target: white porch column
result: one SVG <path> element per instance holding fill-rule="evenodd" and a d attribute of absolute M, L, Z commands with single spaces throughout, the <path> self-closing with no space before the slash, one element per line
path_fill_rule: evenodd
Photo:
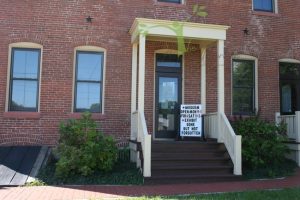
<path fill-rule="evenodd" d="M 206 48 L 201 48 L 201 101 L 203 113 L 204 115 L 206 112 Z"/>
<path fill-rule="evenodd" d="M 217 47 L 217 75 L 218 99 L 218 112 L 223 113 L 225 112 L 225 108 L 224 110 L 225 104 L 225 100 L 224 96 L 225 90 L 224 83 L 225 85 L 224 78 L 224 40 L 218 40 Z"/>
<path fill-rule="evenodd" d="M 135 126 L 136 125 L 132 123 L 137 123 L 133 120 L 132 113 L 135 112 L 137 110 L 136 105 L 137 86 L 137 58 L 138 54 L 137 47 L 138 47 L 137 43 L 134 43 L 132 47 L 132 80 L 131 97 L 131 140 L 136 140 L 136 135 L 134 135 L 134 131 L 133 129 Z"/>
<path fill-rule="evenodd" d="M 144 114 L 144 100 L 145 82 L 145 47 L 146 39 L 144 35 L 140 33 L 139 38 L 139 77 L 138 94 L 138 110 L 142 113 Z"/>
<path fill-rule="evenodd" d="M 138 52 L 137 47 L 138 47 L 137 43 L 133 43 L 132 46 L 132 79 L 131 98 L 131 134 L 130 139 L 134 141 L 135 140 L 137 140 L 137 124 L 136 117 L 134 117 L 133 112 L 134 112 L 138 109 L 136 107 L 137 83 L 137 60 Z M 138 166 L 139 163 L 136 161 L 138 161 L 137 156 L 138 156 L 137 149 L 137 145 L 132 143 L 130 143 L 130 156 L 131 162 L 136 162 Z"/>

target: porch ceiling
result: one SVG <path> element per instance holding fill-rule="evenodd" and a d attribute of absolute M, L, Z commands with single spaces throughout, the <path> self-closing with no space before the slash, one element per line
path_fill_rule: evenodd
<path fill-rule="evenodd" d="M 140 18 L 136 18 L 130 30 L 131 38 L 131 42 L 133 43 L 137 42 L 139 35 L 142 34 L 148 38 L 152 40 L 160 40 L 168 38 L 174 41 L 179 38 L 190 39 L 194 41 L 194 42 L 199 40 L 199 44 L 204 41 L 208 41 L 212 42 L 218 40 L 226 40 L 226 30 L 231 27 L 220 25 L 206 24 L 174 21 L 153 19 Z"/>

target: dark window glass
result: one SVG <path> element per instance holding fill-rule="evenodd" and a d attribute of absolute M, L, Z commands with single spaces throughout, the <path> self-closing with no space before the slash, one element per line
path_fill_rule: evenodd
<path fill-rule="evenodd" d="M 163 2 L 176 3 L 180 4 L 181 2 L 181 0 L 158 0 L 158 2 Z"/>
<path fill-rule="evenodd" d="M 274 10 L 274 3 L 273 1 L 275 0 L 253 0 L 253 2 L 254 10 L 261 11 L 273 12 Z"/>
<path fill-rule="evenodd" d="M 295 114 L 295 111 L 300 111 L 300 66 L 299 64 L 291 63 L 280 63 L 280 94 L 281 114 Z"/>
<path fill-rule="evenodd" d="M 9 111 L 37 111 L 38 109 L 39 79 L 40 49 L 29 49 L 13 48 L 12 51 L 11 69 L 10 88 Z"/>
<path fill-rule="evenodd" d="M 233 102 L 233 114 L 241 114 L 250 115 L 255 113 L 255 65 L 254 61 L 246 60 L 233 60 L 232 78 L 233 84 L 232 94 Z"/>
<path fill-rule="evenodd" d="M 157 54 L 157 58 L 156 56 L 157 62 L 157 67 L 168 67 L 177 68 L 181 68 L 182 58 L 181 54 L 180 56 L 176 54 Z"/>
<path fill-rule="evenodd" d="M 76 64 L 76 74 L 75 107 L 75 112 L 81 112 L 88 111 L 94 113 L 100 113 L 101 111 L 102 82 L 103 58 L 103 53 L 91 52 L 84 52 L 78 51 L 76 57 L 77 55 Z"/>

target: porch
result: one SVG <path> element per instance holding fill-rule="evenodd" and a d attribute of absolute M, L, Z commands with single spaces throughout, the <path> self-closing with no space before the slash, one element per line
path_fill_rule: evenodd
<path fill-rule="evenodd" d="M 287 155 L 287 157 L 293 160 L 300 166 L 300 111 L 296 111 L 294 115 L 281 115 L 279 112 L 275 114 L 275 120 L 277 124 L 284 123 L 286 124 L 287 128 L 287 136 L 289 140 L 289 141 L 287 144 L 291 151 L 289 155 Z"/>
<path fill-rule="evenodd" d="M 232 174 L 238 175 L 242 175 L 241 164 L 241 136 L 237 136 L 234 132 L 225 114 L 224 69 L 224 42 L 226 39 L 226 30 L 230 27 L 226 26 L 194 23 L 149 19 L 136 18 L 130 30 L 132 46 L 132 80 L 131 103 L 131 142 L 131 157 L 132 161 L 136 162 L 138 167 L 142 168 L 144 177 L 151 177 L 152 145 L 154 139 L 147 127 L 147 122 L 145 116 L 145 88 L 146 52 L 146 41 L 161 41 L 176 42 L 178 46 L 177 55 L 184 55 L 185 51 L 185 41 L 189 40 L 192 43 L 200 46 L 201 52 L 199 55 L 199 61 L 201 57 L 200 69 L 201 73 L 200 78 L 200 102 L 203 107 L 203 113 L 206 117 L 204 125 L 204 129 L 206 137 L 214 139 L 218 144 L 224 144 L 231 160 L 233 164 L 233 170 Z M 208 48 L 216 45 L 217 49 L 217 113 L 206 113 L 207 92 L 206 79 L 206 53 Z M 154 129 L 153 134 L 158 130 Z"/>

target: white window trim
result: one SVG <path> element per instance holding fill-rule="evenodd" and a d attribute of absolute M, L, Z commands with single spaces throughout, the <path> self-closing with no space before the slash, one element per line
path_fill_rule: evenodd
<path fill-rule="evenodd" d="M 281 59 L 277 62 L 288 63 L 295 63 L 300 64 L 300 60 L 288 58 L 285 58 Z"/>
<path fill-rule="evenodd" d="M 5 104 L 5 112 L 9 112 L 9 108 L 10 84 L 11 63 L 12 48 L 21 48 L 36 49 L 40 49 L 40 59 L 39 72 L 40 70 L 39 79 L 39 88 L 38 105 L 37 112 L 40 112 L 40 103 L 41 91 L 42 73 L 43 50 L 43 46 L 39 44 L 35 43 L 27 42 L 16 42 L 18 43 L 13 43 L 9 44 L 8 60 L 7 75 L 6 99 Z M 27 110 L 26 112 L 28 112 Z"/>
<path fill-rule="evenodd" d="M 75 47 L 74 50 L 73 57 L 74 55 L 73 62 L 73 77 L 72 96 L 72 102 L 71 113 L 75 113 L 74 110 L 75 110 L 74 105 L 75 95 L 75 91 L 76 73 L 76 59 L 77 51 L 83 51 L 96 52 L 103 53 L 104 61 L 103 59 L 102 79 L 102 83 L 101 81 L 102 87 L 102 91 L 101 98 L 102 96 L 101 103 L 101 110 L 100 114 L 104 114 L 105 112 L 105 89 L 106 71 L 106 59 L 107 51 L 105 48 L 94 46 L 77 46 L 79 47 Z"/>
<path fill-rule="evenodd" d="M 255 57 L 249 55 L 245 55 L 241 54 L 240 55 L 236 55 L 232 56 L 231 61 L 231 115 L 233 115 L 233 75 L 232 70 L 233 64 L 233 60 L 247 60 L 254 61 L 255 65 L 254 71 L 255 70 L 254 74 L 255 82 L 255 103 L 254 107 L 255 109 L 255 113 L 256 115 L 259 109 L 258 102 L 259 104 L 258 91 L 258 59 Z"/>
<path fill-rule="evenodd" d="M 278 14 L 278 0 L 273 0 L 273 12 L 272 13 Z M 254 0 L 252 0 L 252 10 L 255 11 L 254 8 Z M 263 12 L 265 11 L 260 11 Z"/>

